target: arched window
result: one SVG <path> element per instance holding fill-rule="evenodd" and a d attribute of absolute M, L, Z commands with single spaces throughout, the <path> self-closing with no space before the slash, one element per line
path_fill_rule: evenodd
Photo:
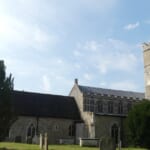
<path fill-rule="evenodd" d="M 123 106 L 122 102 L 119 102 L 118 107 L 118 113 L 121 114 L 123 113 Z"/>
<path fill-rule="evenodd" d="M 33 137 L 35 136 L 36 132 L 36 130 L 33 124 L 31 124 L 28 128 L 27 132 L 27 136 L 30 137 L 34 138 Z"/>
<path fill-rule="evenodd" d="M 69 126 L 69 136 L 75 136 L 75 126 L 73 124 Z"/>
<path fill-rule="evenodd" d="M 108 113 L 113 113 L 113 103 L 114 102 L 110 101 L 108 103 Z"/>
<path fill-rule="evenodd" d="M 115 141 L 117 144 L 118 140 L 118 127 L 115 123 L 111 128 L 111 136 Z"/>

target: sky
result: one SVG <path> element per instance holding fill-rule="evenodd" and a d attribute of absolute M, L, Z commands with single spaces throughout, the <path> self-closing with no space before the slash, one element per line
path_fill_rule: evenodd
<path fill-rule="evenodd" d="M 74 84 L 74 79 L 77 78 L 80 85 L 90 86 L 103 88 L 132 91 L 144 92 L 144 81 L 143 58 L 142 43 L 150 41 L 150 8 L 149 10 L 150 0 L 66 0 L 0 0 L 0 59 L 4 60 L 6 67 L 7 74 L 12 73 L 14 80 L 14 89 L 16 90 L 36 92 L 63 95 L 68 95 Z"/>

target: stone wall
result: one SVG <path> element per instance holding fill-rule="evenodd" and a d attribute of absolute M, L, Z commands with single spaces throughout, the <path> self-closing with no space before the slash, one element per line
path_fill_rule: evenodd
<path fill-rule="evenodd" d="M 69 136 L 69 126 L 73 124 L 74 122 L 73 120 L 57 118 L 38 118 L 38 121 L 37 120 L 37 118 L 33 117 L 19 117 L 17 121 L 12 125 L 9 133 L 9 137 L 11 141 L 15 141 L 16 137 L 19 137 L 21 140 L 21 142 L 27 142 L 27 133 L 28 127 L 32 124 L 36 127 L 38 127 L 38 131 L 38 133 L 36 134 L 43 133 L 41 134 L 47 133 L 48 135 L 48 143 L 51 144 L 55 144 L 59 142 L 59 139 L 67 138 L 70 139 L 75 137 Z M 37 126 L 37 122 L 38 124 L 38 126 Z"/>
<path fill-rule="evenodd" d="M 82 136 L 80 137 L 89 138 L 94 138 L 95 136 L 95 129 L 93 130 L 94 117 L 93 112 L 85 112 L 83 109 L 83 104 L 84 96 L 79 89 L 78 85 L 76 84 L 75 84 L 70 93 L 69 96 L 73 96 L 74 97 L 77 104 L 78 108 L 80 112 L 81 117 L 84 123 L 84 131 Z M 78 136 L 77 138 L 79 138 Z"/>
<path fill-rule="evenodd" d="M 111 136 L 111 128 L 113 124 L 115 124 L 119 127 L 121 127 L 121 119 L 120 117 L 106 116 L 102 116 L 96 115 L 95 118 L 95 131 L 96 129 L 95 136 L 96 138 L 100 138 L 101 139 L 102 137 L 109 136 L 107 137 Z"/>

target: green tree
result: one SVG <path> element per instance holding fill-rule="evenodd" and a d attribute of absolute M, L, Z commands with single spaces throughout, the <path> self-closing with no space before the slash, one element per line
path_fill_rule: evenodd
<path fill-rule="evenodd" d="M 11 73 L 8 77 L 6 77 L 6 73 L 5 68 L 6 70 L 4 63 L 5 62 L 0 60 L 0 140 L 3 140 L 6 135 L 7 135 L 8 131 L 12 118 L 13 114 L 12 112 L 13 112 L 11 100 L 11 96 L 13 89 L 13 82 L 14 78 L 13 80 Z"/>
<path fill-rule="evenodd" d="M 129 138 L 131 143 L 135 146 L 139 146 L 143 147 L 148 148 L 150 149 L 150 101 L 146 100 L 143 100 L 135 105 L 131 110 L 128 115 L 127 120 L 127 124 L 129 132 L 129 134 L 128 138 Z"/>

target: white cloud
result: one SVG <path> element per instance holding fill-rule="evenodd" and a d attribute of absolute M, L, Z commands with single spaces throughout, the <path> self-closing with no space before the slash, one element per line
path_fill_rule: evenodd
<path fill-rule="evenodd" d="M 0 37 L 2 44 L 3 45 L 7 48 L 8 45 L 13 44 L 14 46 L 18 45 L 17 46 L 29 47 L 34 48 L 37 50 L 41 49 L 42 50 L 48 46 L 53 46 L 59 41 L 57 35 L 49 34 L 40 27 L 36 25 L 32 24 L 29 24 L 20 20 L 15 17 L 3 15 L 0 15 Z"/>
<path fill-rule="evenodd" d="M 77 63 L 75 63 L 74 66 L 76 69 L 80 69 L 81 67 L 81 65 Z"/>
<path fill-rule="evenodd" d="M 74 50 L 73 53 L 75 56 L 81 56 L 82 55 L 81 52 L 77 51 L 79 50 Z"/>
<path fill-rule="evenodd" d="M 62 64 L 65 62 L 61 59 L 57 59 L 56 62 L 61 65 Z"/>
<path fill-rule="evenodd" d="M 101 82 L 100 85 L 100 87 L 106 87 L 107 85 L 107 83 L 105 82 Z"/>
<path fill-rule="evenodd" d="M 49 79 L 47 75 L 43 75 L 42 79 L 43 87 L 43 91 L 46 92 L 50 92 L 51 90 L 50 80 Z"/>
<path fill-rule="evenodd" d="M 119 71 L 130 72 L 136 69 L 138 62 L 137 56 L 135 52 L 136 46 L 129 45 L 126 43 L 125 42 L 113 39 L 108 39 L 104 42 L 94 41 L 88 41 L 77 49 L 80 53 L 80 58 L 77 57 L 78 62 L 79 61 L 84 60 L 84 63 L 85 67 L 88 66 L 91 68 L 95 68 L 96 70 L 98 69 L 101 74 L 107 74 L 108 72 L 115 71 Z M 84 51 L 84 50 L 88 50 L 89 51 Z"/>
<path fill-rule="evenodd" d="M 138 22 L 134 23 L 136 24 L 129 24 L 124 27 L 125 30 L 132 30 L 138 27 L 139 27 L 140 23 Z"/>
<path fill-rule="evenodd" d="M 89 73 L 85 73 L 83 76 L 85 80 L 86 80 L 90 81 L 92 78 L 92 77 Z"/>
<path fill-rule="evenodd" d="M 92 40 L 91 41 L 87 41 L 85 44 L 84 49 L 86 50 L 95 51 L 99 49 L 101 45 L 99 45 L 96 41 Z"/>
<path fill-rule="evenodd" d="M 98 63 L 97 67 L 101 74 L 106 74 L 108 71 L 109 66 L 111 65 L 111 61 L 109 60 L 104 60 L 102 64 L 102 62 Z"/>

